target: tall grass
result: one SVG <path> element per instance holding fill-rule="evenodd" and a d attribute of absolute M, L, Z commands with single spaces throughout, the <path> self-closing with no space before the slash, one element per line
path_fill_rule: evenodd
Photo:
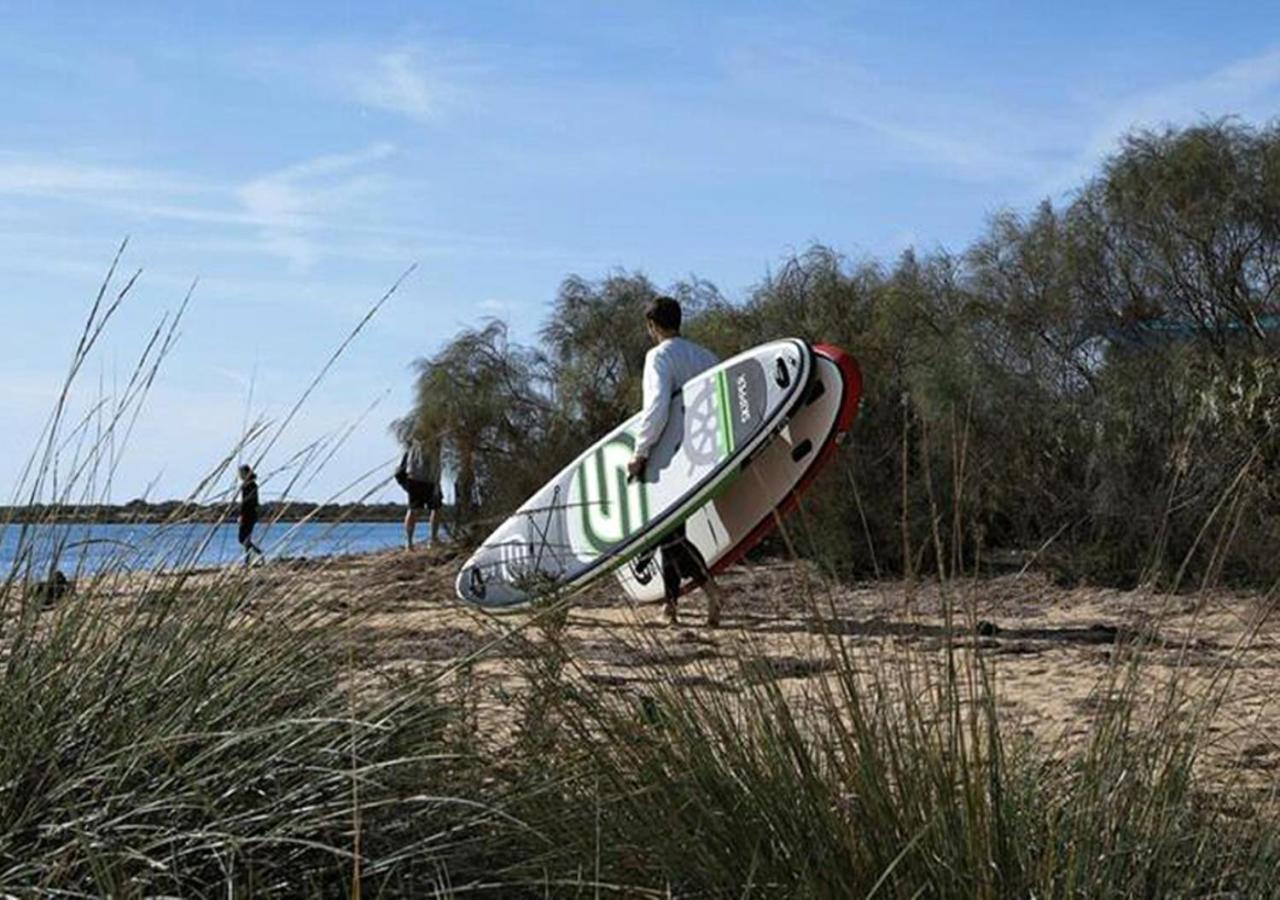
<path fill-rule="evenodd" d="M 528 708 L 540 711 L 540 750 L 524 764 L 555 769 L 558 789 L 521 799 L 519 815 L 549 834 L 543 866 L 601 884 L 626 885 L 679 896 L 1126 897 L 1272 896 L 1280 851 L 1280 825 L 1266 802 L 1244 815 L 1230 785 L 1206 785 L 1196 774 L 1216 693 L 1191 702 L 1148 690 L 1152 673 L 1141 647 L 1125 653 L 1099 691 L 1102 702 L 1083 746 L 1072 749 L 1022 738 L 1001 715 L 992 684 L 995 675 L 979 649 L 956 649 L 953 667 L 945 656 L 909 650 L 889 655 L 834 642 L 827 647 L 829 674 L 804 688 L 786 686 L 782 672 L 738 680 L 738 690 L 695 689 L 655 668 L 642 695 L 629 696 L 568 679 L 555 686 L 532 680 L 541 694 Z"/>
<path fill-rule="evenodd" d="M 445 871 L 466 873 L 467 849 L 480 835 L 488 848 L 499 829 L 493 809 L 451 790 L 465 747 L 450 736 L 453 717 L 431 678 L 371 691 L 350 664 L 358 617 L 339 614 L 303 592 L 280 611 L 262 608 L 263 577 L 234 567 L 211 574 L 198 572 L 199 539 L 169 558 L 169 571 L 129 571 L 138 548 L 124 548 L 97 572 L 82 571 L 55 524 L 66 507 L 102 499 L 142 404 L 176 338 L 189 293 L 175 315 L 163 317 L 121 393 L 92 402 L 83 418 L 69 417 L 79 376 L 117 310 L 129 298 L 138 274 L 113 291 L 118 255 L 90 309 L 59 397 L 15 495 L 49 510 L 47 522 L 5 522 L 19 548 L 0 591 L 0 890 L 98 896 L 225 893 L 300 894 L 356 893 L 422 871 L 430 882 Z M 194 489 L 189 502 L 218 496 L 234 460 L 264 434 L 273 445 L 301 407 L 302 399 L 276 430 L 258 422 L 245 433 Z M 54 596 L 46 577 L 66 566 L 77 587 L 72 595 Z M 399 282 L 369 312 L 307 388 L 308 395 Z M 163 527 L 188 523 L 181 508 Z"/>
<path fill-rule="evenodd" d="M 21 628 L 10 634 L 0 704 L 0 730 L 7 737 L 0 758 L 0 883 L 124 895 L 226 883 L 286 889 L 333 880 L 335 863 L 351 854 L 352 785 L 360 783 L 365 852 L 387 846 L 383 811 L 392 800 L 403 808 L 391 825 L 396 854 L 409 855 L 448 843 L 449 829 L 474 814 L 430 796 L 449 760 L 440 747 L 447 714 L 429 689 L 399 692 L 397 697 L 350 708 L 334 643 L 274 622 L 237 623 L 236 607 L 246 588 L 231 582 L 196 591 L 152 591 L 143 609 L 114 615 L 106 605 L 87 597 L 43 627 Z"/>

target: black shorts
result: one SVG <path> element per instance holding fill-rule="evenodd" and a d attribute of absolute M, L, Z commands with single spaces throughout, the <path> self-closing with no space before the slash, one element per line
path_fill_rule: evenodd
<path fill-rule="evenodd" d="M 671 602 L 680 596 L 681 582 L 687 579 L 696 587 L 701 587 L 709 578 L 709 569 L 705 560 L 698 548 L 687 539 L 685 525 L 682 523 L 663 539 L 660 545 L 660 552 L 665 596 Z"/>
<path fill-rule="evenodd" d="M 427 509 L 431 511 L 439 510 L 442 506 L 442 495 L 439 485 L 410 479 L 406 479 L 402 485 L 408 495 L 408 505 L 410 509 L 416 510 Z"/>

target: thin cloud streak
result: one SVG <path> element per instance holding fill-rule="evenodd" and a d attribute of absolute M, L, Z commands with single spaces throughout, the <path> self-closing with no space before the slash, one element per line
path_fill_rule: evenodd
<path fill-rule="evenodd" d="M 352 73 L 350 88 L 355 99 L 370 106 L 420 121 L 427 121 L 437 112 L 443 90 L 431 84 L 422 66 L 420 53 L 409 49 L 401 49 L 381 54 L 377 59 L 373 72 L 368 74 Z"/>
<path fill-rule="evenodd" d="M 269 85 L 284 84 L 301 87 L 319 97 L 385 113 L 417 125 L 438 123 L 447 112 L 458 107 L 469 91 L 468 81 L 489 69 L 472 60 L 472 51 L 459 45 L 429 46 L 421 43 L 378 47 L 359 44 L 327 44 L 302 49 L 277 47 L 242 50 L 231 57 L 230 65 Z"/>
<path fill-rule="evenodd" d="M 1014 181 L 1027 182 L 1036 178 L 1054 151 L 1042 128 L 1031 128 L 1032 116 L 1010 100 L 978 100 L 967 94 L 949 94 L 895 82 L 888 76 L 802 46 L 779 50 L 742 48 L 726 55 L 721 63 L 734 88 L 766 99 L 791 119 L 824 121 L 836 127 L 833 138 L 856 143 L 866 161 L 895 167 L 911 162 L 927 165 L 953 178 L 973 182 Z"/>
<path fill-rule="evenodd" d="M 1280 49 L 1237 60 L 1200 78 L 1176 82 L 1162 87 L 1125 96 L 1090 118 L 1105 123 L 1090 132 L 1070 162 L 1037 184 L 1038 195 L 1056 196 L 1079 187 L 1097 169 L 1098 162 L 1114 151 L 1125 134 L 1140 128 L 1157 129 L 1172 125 L 1185 125 L 1207 117 L 1235 115 L 1249 121 L 1264 122 L 1275 117 L 1280 102 Z"/>
<path fill-rule="evenodd" d="M 980 101 L 968 94 L 946 94 L 895 83 L 863 67 L 800 46 L 786 49 L 738 50 L 725 56 L 722 66 L 734 84 L 768 100 L 808 114 L 855 126 L 863 134 L 862 143 L 882 161 L 915 160 L 956 179 L 1007 184 L 1006 202 L 1031 202 L 1046 195 L 1057 197 L 1080 186 L 1127 133 L 1137 129 L 1189 124 L 1199 119 L 1234 114 L 1248 121 L 1264 122 L 1274 117 L 1280 92 L 1280 49 L 1240 59 L 1201 77 L 1123 96 L 1118 101 L 1090 103 L 1067 97 L 1051 121 L 1019 109 L 1013 101 L 998 97 Z"/>
<path fill-rule="evenodd" d="M 424 256 L 493 256 L 540 259 L 565 257 L 564 251 L 539 246 L 515 246 L 505 237 L 384 224 L 382 218 L 390 207 L 390 199 L 425 190 L 427 186 L 395 177 L 382 165 L 395 157 L 398 149 L 389 142 L 377 142 L 353 152 L 319 155 L 237 183 L 202 183 L 172 172 L 84 165 L 60 160 L 11 157 L 0 165 L 0 194 L 69 202 L 147 222 L 161 220 L 201 227 L 196 234 L 183 233 L 170 238 L 185 249 L 282 258 L 295 274 L 309 270 L 322 259 L 352 259 L 401 263 Z M 26 244 L 44 232 L 47 244 L 59 243 L 57 252 L 50 247 L 45 264 L 66 252 L 67 230 L 48 225 L 56 212 L 29 207 L 25 212 L 20 235 Z M 27 267 L 28 259 L 10 259 L 4 268 Z"/>
<path fill-rule="evenodd" d="M 394 153 L 394 147 L 387 143 L 378 143 L 356 153 L 320 156 L 254 179 L 236 189 L 235 194 L 250 218 L 264 224 L 259 235 L 266 249 L 287 261 L 294 272 L 306 272 L 312 268 L 321 255 L 320 247 L 303 232 L 317 220 L 350 209 L 353 200 L 372 192 L 372 184 L 365 176 L 350 174 L 387 158 Z"/>
<path fill-rule="evenodd" d="M 0 156 L 0 194 L 65 199 L 86 196 L 149 193 L 193 193 L 203 188 L 197 183 L 148 170 L 64 162 L 15 159 L 11 156 L 7 162 Z"/>

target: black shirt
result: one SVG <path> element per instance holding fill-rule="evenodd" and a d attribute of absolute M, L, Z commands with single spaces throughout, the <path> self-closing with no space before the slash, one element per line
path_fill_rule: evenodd
<path fill-rule="evenodd" d="M 258 515 L 259 498 L 256 478 L 252 477 L 241 483 L 240 519 L 256 519 Z"/>

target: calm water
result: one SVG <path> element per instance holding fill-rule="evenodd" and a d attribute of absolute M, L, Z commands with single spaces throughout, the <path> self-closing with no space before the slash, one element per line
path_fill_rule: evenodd
<path fill-rule="evenodd" d="M 0 529 L 0 579 L 11 571 L 23 540 L 28 549 L 22 566 L 32 564 L 32 576 L 45 578 L 56 553 L 58 568 L 68 575 L 92 573 L 108 566 L 137 569 L 219 565 L 244 559 L 237 541 L 237 527 L 234 523 L 218 525 L 200 523 L 176 525 L 130 524 L 75 524 L 38 526 L 22 540 L 18 525 Z M 345 522 L 325 523 L 258 525 L 253 538 L 270 559 L 282 557 L 317 557 L 376 551 L 403 545 L 403 522 Z M 425 522 L 418 525 L 418 541 L 426 543 L 430 531 Z"/>

